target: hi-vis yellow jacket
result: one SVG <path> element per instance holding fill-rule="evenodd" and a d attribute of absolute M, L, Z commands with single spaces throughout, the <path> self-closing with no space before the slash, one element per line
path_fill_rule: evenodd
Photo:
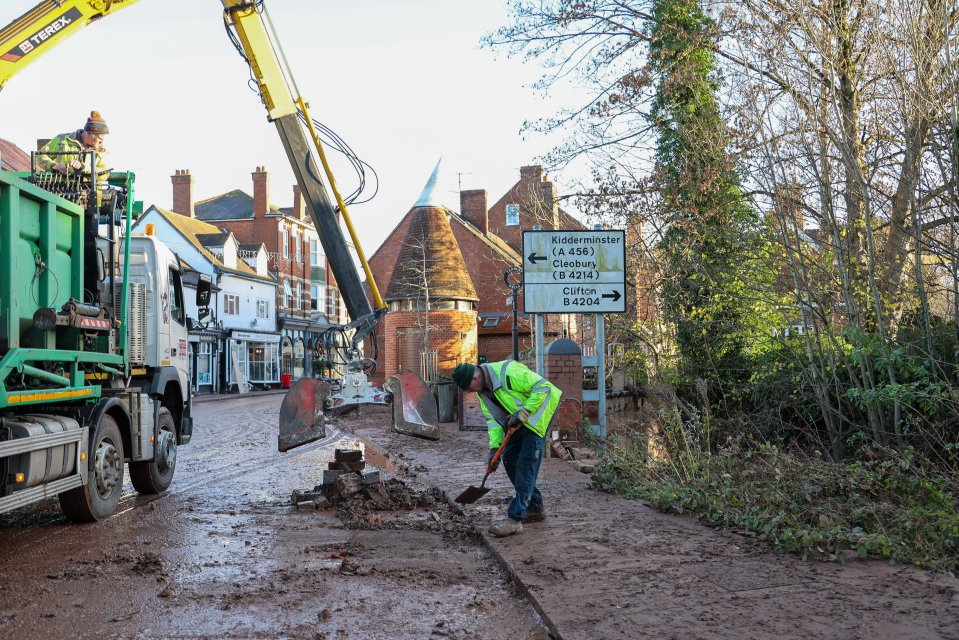
<path fill-rule="evenodd" d="M 557 387 L 521 363 L 511 360 L 481 364 L 493 391 L 479 392 L 480 404 L 486 418 L 490 444 L 490 448 L 498 448 L 504 438 L 506 421 L 509 416 L 524 407 L 531 415 L 525 426 L 541 437 L 545 436 L 549 423 L 559 403 L 562 393 Z M 483 397 L 485 394 L 490 394 L 503 408 Z"/>
<path fill-rule="evenodd" d="M 89 161 L 90 155 L 81 155 L 82 152 L 92 150 L 84 148 L 80 141 L 81 129 L 74 132 L 60 134 L 53 138 L 40 149 L 37 158 L 37 162 L 39 170 L 50 171 L 54 165 L 59 163 L 68 164 L 74 160 L 80 160 L 85 166 L 83 171 L 90 173 Z M 105 173 L 107 168 L 103 161 L 105 157 L 105 149 L 97 153 L 97 175 Z M 55 155 L 45 155 L 51 152 Z"/>

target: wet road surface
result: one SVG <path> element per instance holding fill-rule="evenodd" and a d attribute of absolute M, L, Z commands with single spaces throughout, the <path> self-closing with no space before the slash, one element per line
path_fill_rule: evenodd
<path fill-rule="evenodd" d="M 325 440 L 282 455 L 276 451 L 277 418 L 281 394 L 195 404 L 194 442 L 181 449 L 172 489 L 159 496 L 139 496 L 127 482 L 117 515 L 103 522 L 72 526 L 61 516 L 56 499 L 0 516 L 0 637 L 379 638 L 546 638 L 542 625 L 463 520 L 410 478 L 401 478 L 422 499 L 410 508 L 388 511 L 292 508 L 289 494 L 318 485 L 335 448 L 361 447 L 353 435 L 333 433 Z"/>

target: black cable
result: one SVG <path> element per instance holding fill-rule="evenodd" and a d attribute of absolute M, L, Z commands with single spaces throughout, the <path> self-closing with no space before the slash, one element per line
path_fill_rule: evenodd
<path fill-rule="evenodd" d="M 331 128 L 317 120 L 313 119 L 312 123 L 322 144 L 326 147 L 343 155 L 351 165 L 358 181 L 358 185 L 350 194 L 343 198 L 345 204 L 362 204 L 370 201 L 377 195 L 379 186 L 377 173 L 370 164 L 360 158 L 345 140 Z M 367 197 L 361 200 L 359 198 L 367 189 L 367 169 L 372 176 L 373 192 Z M 300 111 L 299 116 L 301 123 L 306 124 L 306 116 Z"/>

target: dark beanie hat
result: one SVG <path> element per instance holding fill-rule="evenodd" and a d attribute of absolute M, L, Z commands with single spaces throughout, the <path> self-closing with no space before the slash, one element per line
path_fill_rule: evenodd
<path fill-rule="evenodd" d="M 106 123 L 98 111 L 92 111 L 84 127 L 84 131 L 102 135 L 109 133 L 109 129 Z"/>
<path fill-rule="evenodd" d="M 476 368 L 474 364 L 464 363 L 456 366 L 452 373 L 452 378 L 459 388 L 463 390 L 467 390 L 472 380 Z"/>

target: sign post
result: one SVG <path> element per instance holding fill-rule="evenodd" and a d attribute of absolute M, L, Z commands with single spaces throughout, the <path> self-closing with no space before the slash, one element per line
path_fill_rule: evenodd
<path fill-rule="evenodd" d="M 625 232 L 621 230 L 523 230 L 524 282 L 524 312 L 535 314 L 538 320 L 546 313 L 595 313 L 596 337 L 596 352 L 593 357 L 583 357 L 583 365 L 597 366 L 598 390 L 583 392 L 583 400 L 597 400 L 599 408 L 599 423 L 595 428 L 598 436 L 606 437 L 605 368 L 605 313 L 624 313 L 626 309 L 625 268 Z M 537 372 L 543 375 L 542 360 L 541 328 L 537 324 Z"/>

